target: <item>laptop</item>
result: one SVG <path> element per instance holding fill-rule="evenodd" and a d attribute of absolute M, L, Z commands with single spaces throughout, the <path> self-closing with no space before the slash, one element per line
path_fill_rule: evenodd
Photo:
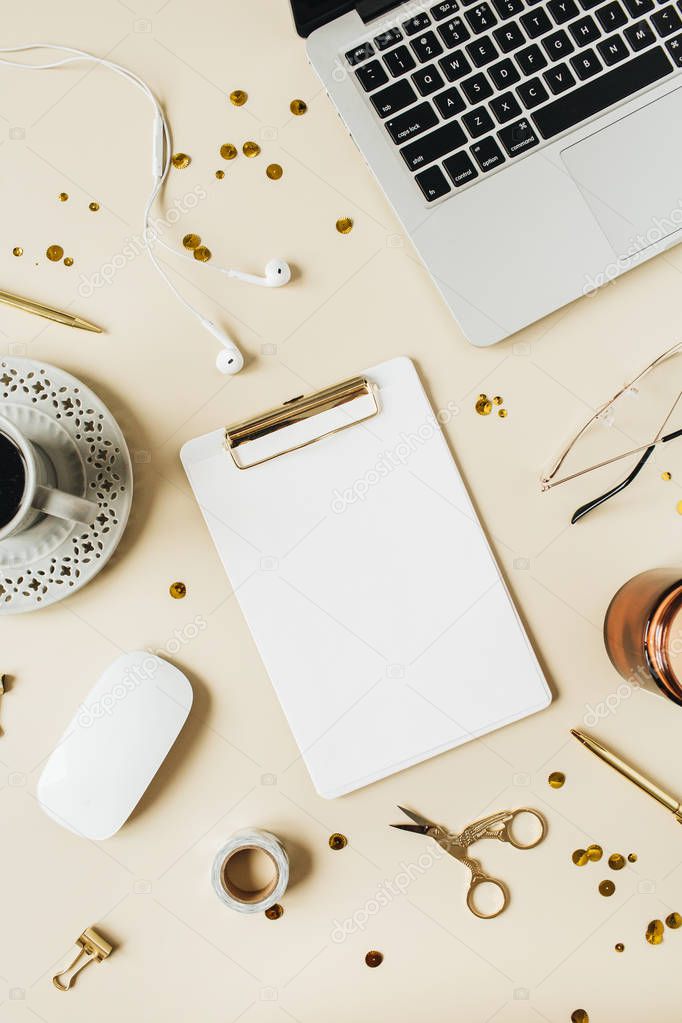
<path fill-rule="evenodd" d="M 682 237 L 682 0 L 445 0 L 402 3 L 383 0 L 291 0 L 296 28 L 307 40 L 308 56 L 347 128 L 394 209 L 467 339 L 478 347 L 494 344 L 677 243 Z"/>

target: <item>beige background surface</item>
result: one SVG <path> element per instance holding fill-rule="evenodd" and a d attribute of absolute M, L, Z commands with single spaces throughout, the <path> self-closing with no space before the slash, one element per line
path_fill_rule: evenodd
<path fill-rule="evenodd" d="M 237 337 L 250 361 L 234 380 L 216 375 L 214 342 L 178 306 L 142 254 L 86 301 L 78 296 L 80 274 L 91 275 L 141 230 L 141 210 L 148 186 L 150 112 L 140 94 L 104 70 L 75 69 L 31 74 L 0 69 L 1 286 L 73 309 L 107 327 L 99 337 L 0 309 L 0 350 L 55 363 L 88 382 L 116 412 L 136 461 L 133 516 L 115 561 L 85 590 L 53 608 L 0 622 L 2 669 L 15 679 L 0 707 L 0 1020 L 15 1023 L 101 1020 L 256 1021 L 447 1018 L 476 1023 L 544 1020 L 561 1023 L 582 1006 L 594 1022 L 679 1017 L 677 977 L 682 935 L 670 932 L 656 949 L 642 939 L 647 920 L 682 908 L 682 833 L 672 819 L 569 741 L 568 729 L 619 687 L 600 638 L 604 611 L 614 590 L 636 571 L 676 561 L 680 546 L 681 451 L 654 460 L 628 496 L 574 528 L 566 525 L 576 494 L 538 495 L 537 473 L 578 419 L 644 362 L 677 339 L 682 251 L 676 250 L 495 348 L 475 351 L 462 338 L 311 71 L 283 0 L 120 0 L 14 5 L 3 26 L 3 44 L 40 39 L 79 45 L 127 65 L 146 79 L 168 108 L 178 148 L 192 154 L 192 167 L 171 175 L 164 206 L 202 185 L 208 197 L 166 235 L 175 245 L 186 231 L 199 231 L 219 262 L 257 271 L 274 254 L 297 266 L 296 281 L 282 292 L 250 289 L 192 263 L 174 262 L 177 284 Z M 316 797 L 179 465 L 178 449 L 186 439 L 397 354 L 414 357 L 436 408 L 453 401 L 462 409 L 446 430 L 557 696 L 548 711 L 333 803 Z M 121 650 L 145 647 L 162 650 L 199 615 L 207 626 L 173 658 L 194 683 L 195 703 L 188 725 L 131 821 L 111 841 L 88 844 L 43 816 L 34 797 L 41 766 L 93 680 Z M 509 882 L 514 900 L 505 916 L 479 923 L 463 909 L 465 873 L 452 861 L 420 872 L 377 913 L 374 899 L 428 851 L 428 843 L 389 831 L 399 801 L 456 828 L 490 810 L 530 803 L 548 815 L 551 833 L 541 848 L 524 854 L 489 843 L 479 848 L 484 865 Z M 289 844 L 294 872 L 281 921 L 236 916 L 219 903 L 209 885 L 209 868 L 217 847 L 245 824 L 271 828 Z M 635 692 L 593 730 L 679 790 L 680 710 L 655 697 Z M 118 946 L 109 962 L 89 969 L 67 996 L 54 991 L 49 976 L 67 960 L 73 938 L 94 923 Z M 576 869 L 569 853 L 590 841 L 640 858 L 620 874 L 611 900 L 596 894 L 606 863 Z M 260 141 L 262 157 L 224 165 L 217 153 L 222 142 Z M 510 414 L 505 421 L 473 414 L 478 392 L 502 393 Z M 71 270 L 45 261 L 44 249 L 56 241 L 77 261 Z M 326 840 L 337 829 L 350 837 L 348 849 L 334 854 Z M 225 96 L 236 86 L 250 93 L 247 107 L 233 108 Z M 554 792 L 545 781 L 552 768 L 567 772 L 567 785 Z M 310 103 L 306 117 L 291 118 L 287 105 L 296 96 Z M 187 599 L 172 601 L 167 588 L 175 578 L 187 582 Z M 282 181 L 267 181 L 264 166 L 274 159 L 285 167 Z M 333 228 L 339 216 L 353 216 L 355 230 L 343 238 Z M 336 921 L 355 920 L 355 933 L 335 942 Z M 363 965 L 370 947 L 386 955 L 378 971 Z"/>

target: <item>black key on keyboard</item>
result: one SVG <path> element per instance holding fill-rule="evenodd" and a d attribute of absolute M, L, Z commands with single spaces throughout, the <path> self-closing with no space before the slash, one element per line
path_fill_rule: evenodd
<path fill-rule="evenodd" d="M 672 4 L 657 11 L 651 16 L 651 20 L 656 30 L 661 37 L 666 37 L 678 31 L 682 28 L 682 19 Z"/>
<path fill-rule="evenodd" d="M 554 101 L 535 113 L 532 118 L 544 139 L 551 138 L 647 87 L 671 73 L 673 69 L 662 48 L 658 46 L 609 71 L 599 78 Z"/>
<path fill-rule="evenodd" d="M 390 72 L 393 77 L 398 77 L 403 74 L 416 68 L 416 63 L 411 53 L 405 45 L 401 45 L 386 55 L 383 59 Z"/>
<path fill-rule="evenodd" d="M 458 51 L 439 61 L 440 66 L 449 81 L 457 81 L 472 70 L 471 65 L 467 58 L 462 51 Z"/>
<path fill-rule="evenodd" d="M 559 25 L 563 24 L 578 16 L 580 12 L 575 0 L 549 0 L 547 7 L 555 22 Z"/>
<path fill-rule="evenodd" d="M 363 65 L 356 69 L 355 73 L 363 88 L 367 93 L 387 83 L 389 78 L 379 60 L 374 60 L 369 63 Z"/>
<path fill-rule="evenodd" d="M 571 58 L 571 64 L 579 79 L 585 80 L 597 74 L 602 68 L 601 62 L 595 53 L 592 49 L 585 50 L 580 54 Z"/>
<path fill-rule="evenodd" d="M 479 4 L 467 11 L 465 16 L 471 27 L 474 33 L 481 33 L 491 28 L 497 24 L 497 18 L 488 4 L 484 2 Z"/>
<path fill-rule="evenodd" d="M 516 99 L 510 91 L 497 96 L 491 100 L 489 105 L 499 123 L 504 124 L 522 113 L 521 108 Z"/>
<path fill-rule="evenodd" d="M 461 88 L 470 103 L 472 104 L 483 101 L 493 95 L 493 90 L 485 75 L 482 72 L 466 80 L 461 83 Z"/>
<path fill-rule="evenodd" d="M 537 45 L 533 44 L 525 49 L 517 52 L 515 57 L 524 74 L 528 76 L 534 74 L 539 70 L 547 66 L 547 61 Z"/>
<path fill-rule="evenodd" d="M 616 34 L 600 42 L 597 48 L 606 66 L 612 66 L 629 57 L 629 51 L 624 41 L 620 36 Z"/>
<path fill-rule="evenodd" d="M 458 122 L 452 121 L 403 147 L 400 152 L 409 169 L 414 171 L 460 148 L 466 141 L 465 133 Z"/>
<path fill-rule="evenodd" d="M 543 76 L 553 94 L 557 96 L 575 84 L 575 78 L 569 69 L 567 65 L 562 63 L 554 66 L 545 72 Z"/>
<path fill-rule="evenodd" d="M 469 111 L 462 116 L 462 121 L 472 138 L 477 138 L 490 131 L 494 128 L 494 123 L 488 111 L 485 107 L 481 106 Z"/>
<path fill-rule="evenodd" d="M 466 104 L 456 87 L 452 86 L 435 96 L 433 102 L 444 120 L 462 112 L 466 108 Z"/>
<path fill-rule="evenodd" d="M 493 4 L 499 16 L 503 20 L 514 16 L 523 10 L 523 0 L 493 0 Z"/>
<path fill-rule="evenodd" d="M 653 0 L 624 0 L 625 7 L 633 18 L 638 18 L 648 13 L 654 9 L 654 5 Z"/>
<path fill-rule="evenodd" d="M 520 20 L 529 38 L 533 39 L 538 37 L 551 30 L 552 24 L 544 9 L 545 8 L 537 8 L 522 16 Z"/>
<path fill-rule="evenodd" d="M 493 35 L 502 52 L 507 53 L 512 51 L 522 45 L 526 42 L 525 36 L 520 28 L 516 23 L 512 22 L 505 26 L 495 29 Z"/>
<path fill-rule="evenodd" d="M 534 130 L 528 120 L 524 118 L 499 130 L 497 134 L 509 157 L 516 156 L 539 144 L 539 140 Z"/>
<path fill-rule="evenodd" d="M 682 67 L 682 34 L 674 37 L 666 42 L 666 47 L 675 64 L 679 67 Z"/>
<path fill-rule="evenodd" d="M 475 168 L 470 158 L 466 152 L 461 151 L 444 160 L 444 166 L 455 187 L 460 187 L 478 176 L 478 172 Z"/>
<path fill-rule="evenodd" d="M 474 41 L 466 46 L 466 50 L 473 62 L 478 67 L 482 67 L 496 59 L 500 55 L 489 37 L 483 37 Z"/>
<path fill-rule="evenodd" d="M 538 77 L 528 80 L 517 87 L 517 93 L 526 108 L 531 109 L 548 99 L 549 95 Z"/>
<path fill-rule="evenodd" d="M 499 147 L 493 137 L 489 136 L 488 138 L 482 140 L 471 147 L 471 152 L 480 168 L 484 173 L 492 170 L 504 162 L 504 157 Z"/>
<path fill-rule="evenodd" d="M 542 43 L 551 60 L 556 61 L 564 58 L 574 51 L 575 47 L 564 30 L 559 30 L 544 38 Z"/>
<path fill-rule="evenodd" d="M 457 16 L 438 28 L 439 33 L 444 43 L 447 48 L 454 48 L 470 38 L 470 33 L 468 29 L 461 18 Z"/>
<path fill-rule="evenodd" d="M 372 46 L 369 42 L 365 42 L 352 49 L 345 54 L 346 59 L 351 66 L 355 66 L 363 61 L 368 59 L 375 54 Z"/>
<path fill-rule="evenodd" d="M 437 116 L 431 105 L 427 102 L 423 102 L 416 107 L 385 122 L 385 126 L 391 137 L 396 144 L 401 144 L 435 126 L 438 122 Z"/>
<path fill-rule="evenodd" d="M 378 50 L 385 50 L 401 41 L 403 38 L 401 31 L 397 27 L 393 27 L 386 30 L 373 39 Z"/>
<path fill-rule="evenodd" d="M 517 83 L 520 79 L 520 73 L 510 59 L 506 59 L 488 68 L 488 73 L 495 86 L 500 90 Z"/>
<path fill-rule="evenodd" d="M 598 39 L 601 33 L 599 28 L 591 15 L 586 15 L 567 26 L 577 45 L 581 47 L 589 44 Z"/>
<path fill-rule="evenodd" d="M 602 0 L 580 0 L 581 5 L 585 10 L 589 10 L 597 6 Z"/>
<path fill-rule="evenodd" d="M 650 45 L 655 42 L 656 38 L 652 30 L 649 25 L 645 20 L 641 20 L 633 25 L 629 26 L 624 30 L 624 34 L 631 48 L 636 52 Z"/>
<path fill-rule="evenodd" d="M 404 22 L 402 27 L 407 35 L 410 36 L 414 35 L 430 26 L 431 22 L 429 16 L 425 12 L 421 12 Z"/>
<path fill-rule="evenodd" d="M 418 90 L 421 95 L 425 96 L 429 95 L 443 87 L 445 82 L 433 64 L 425 68 L 421 68 L 412 75 L 412 79 Z"/>
<path fill-rule="evenodd" d="M 440 198 L 451 190 L 446 178 L 441 169 L 437 165 L 428 169 L 417 175 L 415 179 L 428 202 L 432 202 Z"/>
<path fill-rule="evenodd" d="M 373 105 L 380 117 L 384 118 L 396 113 L 417 100 L 417 95 L 407 80 L 402 80 L 374 94 L 370 97 Z"/>
<path fill-rule="evenodd" d="M 454 14 L 458 9 L 458 3 L 454 0 L 443 0 L 443 2 L 438 3 L 430 9 L 431 14 L 435 20 L 439 21 Z"/>
<path fill-rule="evenodd" d="M 605 32 L 611 32 L 625 25 L 627 21 L 627 16 L 624 10 L 616 0 L 611 0 L 613 1 L 597 9 L 595 14 Z"/>
<path fill-rule="evenodd" d="M 443 53 L 443 49 L 433 32 L 430 31 L 422 35 L 413 39 L 411 45 L 419 61 L 424 63 L 435 58 Z"/>

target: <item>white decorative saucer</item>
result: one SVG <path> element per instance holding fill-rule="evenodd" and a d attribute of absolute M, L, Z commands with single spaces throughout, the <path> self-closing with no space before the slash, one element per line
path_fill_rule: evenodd
<path fill-rule="evenodd" d="M 23 358 L 5 357 L 0 360 L 0 412 L 15 423 L 48 457 L 53 467 L 56 485 L 64 491 L 97 499 L 101 511 L 93 524 L 86 526 L 45 515 L 20 535 L 0 541 L 0 615 L 29 611 L 56 602 L 84 585 L 97 574 L 114 552 L 126 526 L 132 499 L 132 466 L 123 434 L 110 412 L 92 391 L 71 375 L 55 367 Z"/>

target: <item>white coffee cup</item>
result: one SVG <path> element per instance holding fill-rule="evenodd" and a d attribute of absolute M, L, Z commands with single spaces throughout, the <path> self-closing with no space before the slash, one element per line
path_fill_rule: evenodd
<path fill-rule="evenodd" d="M 13 422 L 0 414 L 0 431 L 16 448 L 22 460 L 25 475 L 24 488 L 16 513 L 9 521 L 0 528 L 0 541 L 22 532 L 30 527 L 40 516 L 45 514 L 83 524 L 91 524 L 96 518 L 99 508 L 97 503 L 57 489 L 52 482 L 54 474 L 47 455 L 29 440 Z"/>

